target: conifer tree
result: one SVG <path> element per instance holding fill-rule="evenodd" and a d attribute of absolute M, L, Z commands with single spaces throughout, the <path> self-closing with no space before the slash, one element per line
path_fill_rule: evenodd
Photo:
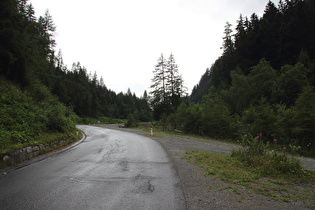
<path fill-rule="evenodd" d="M 167 94 L 166 94 L 169 98 L 169 102 L 172 110 L 174 110 L 179 106 L 181 97 L 182 97 L 184 93 L 182 92 L 184 91 L 183 82 L 181 75 L 179 73 L 178 66 L 175 61 L 174 55 L 172 54 L 171 53 L 167 62 L 166 75 L 166 82 Z"/>
<path fill-rule="evenodd" d="M 149 87 L 153 90 L 149 93 L 152 95 L 151 102 L 151 106 L 154 107 L 161 106 L 162 104 L 163 108 L 165 106 L 167 102 L 166 87 L 166 62 L 162 53 L 160 57 L 158 60 L 158 62 L 153 72 L 154 75 L 153 76 L 151 87 Z"/>
<path fill-rule="evenodd" d="M 176 110 L 179 105 L 181 101 L 181 97 L 185 94 L 186 90 L 183 85 L 183 81 L 181 76 L 178 70 L 178 66 L 175 62 L 174 55 L 171 53 L 167 61 L 164 58 L 162 53 L 161 56 L 158 60 L 158 64 L 153 72 L 154 75 L 152 81 L 151 89 L 154 89 L 149 93 L 152 95 L 151 100 L 151 106 L 154 111 L 154 118 L 159 119 L 163 114 L 167 115 Z"/>
<path fill-rule="evenodd" d="M 232 24 L 227 21 L 225 27 L 224 32 L 225 36 L 223 38 L 223 46 L 224 54 L 231 52 L 234 48 L 234 44 L 232 38 L 232 34 L 233 30 L 231 29 L 232 25 Z"/>
<path fill-rule="evenodd" d="M 176 65 L 175 60 L 173 54 L 170 54 L 169 58 L 167 62 L 166 75 L 166 84 L 167 92 L 170 97 L 174 97 L 172 96 L 176 95 L 176 86 L 178 85 L 177 83 L 177 79 L 179 76 L 177 63 Z"/>

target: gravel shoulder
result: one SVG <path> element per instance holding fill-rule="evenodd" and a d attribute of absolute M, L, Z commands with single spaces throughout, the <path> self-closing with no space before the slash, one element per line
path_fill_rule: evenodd
<path fill-rule="evenodd" d="M 181 182 L 180 183 L 185 195 L 187 209 L 272 209 L 310 209 L 306 207 L 311 205 L 314 209 L 314 203 L 292 202 L 275 201 L 269 197 L 257 194 L 253 191 L 241 186 L 224 183 L 218 179 L 204 176 L 204 171 L 192 163 L 186 161 L 183 157 L 185 155 L 185 151 L 195 149 L 229 154 L 234 146 L 234 148 L 240 147 L 238 145 L 214 140 L 194 137 L 190 137 L 178 135 L 160 134 L 156 134 L 151 137 L 148 132 L 135 129 L 119 128 L 118 125 L 98 125 L 106 128 L 117 129 L 142 135 L 146 135 L 160 143 L 166 151 L 171 159 L 177 172 Z M 310 170 L 315 170 L 315 160 L 311 158 L 300 158 L 301 162 L 305 169 Z M 315 192 L 315 187 L 303 186 L 291 186 L 297 191 L 306 189 Z"/>

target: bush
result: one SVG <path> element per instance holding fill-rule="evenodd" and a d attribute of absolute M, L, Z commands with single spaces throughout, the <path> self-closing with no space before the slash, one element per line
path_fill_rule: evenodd
<path fill-rule="evenodd" d="M 261 171 L 262 175 L 276 176 L 279 174 L 285 174 L 290 176 L 290 174 L 304 175 L 306 173 L 301 165 L 300 161 L 294 157 L 289 158 L 287 153 L 287 149 L 288 148 L 284 147 L 278 151 L 276 150 L 280 148 L 275 147 L 272 149 L 275 149 L 271 151 L 272 148 L 269 143 L 265 144 L 262 140 L 262 134 L 260 134 L 255 138 L 250 135 L 245 135 L 241 142 L 243 148 L 238 150 L 233 150 L 232 156 L 241 161 L 246 163 L 248 166 L 257 168 Z M 290 145 L 292 151 L 296 150 L 294 146 Z M 275 145 L 277 140 L 275 138 Z"/>
<path fill-rule="evenodd" d="M 272 106 L 267 102 L 265 98 L 262 98 L 259 103 L 258 105 L 254 106 L 255 105 L 250 106 L 250 108 L 244 111 L 241 120 L 242 127 L 243 132 L 248 133 L 253 136 L 258 133 L 264 133 L 264 135 L 268 138 L 272 138 L 275 134 L 275 125 L 277 121 L 277 116 Z"/>
<path fill-rule="evenodd" d="M 1 153 L 8 152 L 11 148 L 15 148 L 26 145 L 31 144 L 36 141 L 40 133 L 45 132 L 59 132 L 66 133 L 74 130 L 75 126 L 73 119 L 76 119 L 76 115 L 68 108 L 59 102 L 57 98 L 50 93 L 45 86 L 39 84 L 32 86 L 32 90 L 30 86 L 26 91 L 22 91 L 19 87 L 8 81 L 0 77 L 0 147 Z M 37 96 L 36 93 L 42 93 Z"/>
<path fill-rule="evenodd" d="M 137 127 L 138 125 L 138 115 L 136 113 L 132 114 L 130 114 L 132 113 L 128 114 L 127 123 L 126 122 L 125 127 Z"/>
<path fill-rule="evenodd" d="M 225 138 L 231 138 L 231 137 L 234 132 L 231 126 L 232 122 L 232 118 L 229 110 L 227 106 L 224 101 L 220 98 L 219 94 L 214 91 L 215 90 L 210 90 L 210 93 L 206 96 L 203 99 L 202 105 L 201 124 L 202 133 L 203 133 L 208 136 L 212 137 Z"/>

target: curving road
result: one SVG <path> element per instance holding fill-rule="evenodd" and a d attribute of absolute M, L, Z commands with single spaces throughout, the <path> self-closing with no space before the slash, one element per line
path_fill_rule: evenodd
<path fill-rule="evenodd" d="M 86 135 L 86 139 L 76 146 L 48 156 L 40 160 L 9 171 L 0 175 L 0 209 L 185 209 L 184 196 L 179 186 L 179 179 L 166 153 L 160 145 L 150 138 L 130 133 L 90 126 L 78 126 Z"/>

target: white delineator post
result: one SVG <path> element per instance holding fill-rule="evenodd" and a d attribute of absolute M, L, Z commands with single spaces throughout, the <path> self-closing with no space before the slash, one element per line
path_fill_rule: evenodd
<path fill-rule="evenodd" d="M 153 136 L 153 130 L 151 126 L 151 136 Z"/>

